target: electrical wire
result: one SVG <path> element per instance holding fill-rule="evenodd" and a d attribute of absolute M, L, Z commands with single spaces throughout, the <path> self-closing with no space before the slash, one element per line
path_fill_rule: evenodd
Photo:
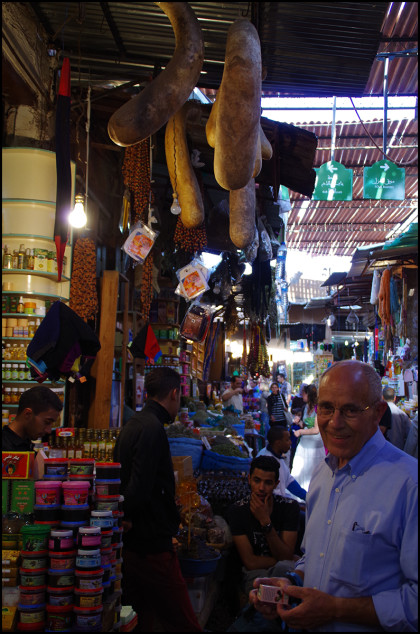
<path fill-rule="evenodd" d="M 351 97 L 349 97 L 351 103 L 363 128 L 370 139 L 377 148 L 385 158 L 393 163 L 399 167 L 402 167 L 410 165 L 416 161 L 419 157 L 416 157 L 411 160 L 404 163 L 397 163 L 392 159 L 385 153 L 383 151 L 378 145 L 373 138 L 365 126 L 361 118 Z"/>

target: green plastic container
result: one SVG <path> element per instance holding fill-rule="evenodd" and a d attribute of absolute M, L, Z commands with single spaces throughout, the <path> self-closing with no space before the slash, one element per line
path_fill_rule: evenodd
<path fill-rule="evenodd" d="M 34 552 L 39 553 L 44 552 L 48 555 L 48 540 L 51 528 L 50 525 L 26 525 L 21 527 L 22 543 L 22 551 L 25 553 L 30 553 Z"/>

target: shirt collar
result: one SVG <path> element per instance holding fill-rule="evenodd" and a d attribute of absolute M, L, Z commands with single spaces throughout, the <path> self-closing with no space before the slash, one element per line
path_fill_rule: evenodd
<path fill-rule="evenodd" d="M 10 442 L 14 445 L 16 451 L 33 451 L 33 445 L 32 441 L 28 438 L 23 438 L 17 434 L 7 425 L 2 429 L 3 433 L 7 434 L 8 440 Z"/>
<path fill-rule="evenodd" d="M 268 443 L 267 448 L 267 450 L 274 456 L 278 459 L 284 459 L 284 455 L 283 454 L 279 454 L 275 453 L 271 446 Z"/>
<path fill-rule="evenodd" d="M 375 457 L 383 448 L 387 442 L 379 428 L 376 432 L 365 444 L 362 448 L 342 469 L 346 469 L 356 476 L 360 475 L 364 472 Z M 325 460 L 332 471 L 338 470 L 338 459 L 329 453 Z"/>
<path fill-rule="evenodd" d="M 171 423 L 173 419 L 172 418 L 167 410 L 160 403 L 153 399 L 148 398 L 146 403 L 145 408 L 150 409 L 154 412 L 157 417 L 162 424 Z"/>

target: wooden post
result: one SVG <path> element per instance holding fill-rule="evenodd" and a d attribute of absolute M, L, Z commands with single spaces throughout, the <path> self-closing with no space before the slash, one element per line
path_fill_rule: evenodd
<path fill-rule="evenodd" d="M 115 335 L 119 276 L 119 271 L 104 271 L 101 281 L 101 297 L 99 338 L 101 347 L 93 364 L 91 374 L 96 380 L 95 396 L 89 410 L 88 423 L 88 428 L 102 429 L 109 428 L 110 418 L 112 383 L 112 378 L 114 358 Z"/>

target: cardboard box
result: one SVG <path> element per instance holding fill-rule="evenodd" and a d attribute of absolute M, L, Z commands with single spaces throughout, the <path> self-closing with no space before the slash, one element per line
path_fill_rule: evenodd
<path fill-rule="evenodd" d="M 172 460 L 174 471 L 178 471 L 178 475 L 179 481 L 181 481 L 189 477 L 193 477 L 193 473 L 192 456 L 172 456 Z"/>
<path fill-rule="evenodd" d="M 2 628 L 3 632 L 10 632 L 14 631 L 17 621 L 17 617 L 18 615 L 16 606 L 12 607 L 2 606 Z"/>
<path fill-rule="evenodd" d="M 8 512 L 9 508 L 8 509 L 9 501 L 9 481 L 7 480 L 2 480 L 2 514 L 4 514 Z"/>
<path fill-rule="evenodd" d="M 39 271 L 48 272 L 48 250 L 44 249 L 34 248 L 34 270 Z"/>
<path fill-rule="evenodd" d="M 28 514 L 33 512 L 34 504 L 34 481 L 28 481 L 23 482 L 17 481 L 12 481 L 12 487 L 10 509 L 12 512 Z"/>
<path fill-rule="evenodd" d="M 2 478 L 9 479 L 30 479 L 33 477 L 34 459 L 35 457 L 34 452 L 6 452 L 2 451 Z"/>

